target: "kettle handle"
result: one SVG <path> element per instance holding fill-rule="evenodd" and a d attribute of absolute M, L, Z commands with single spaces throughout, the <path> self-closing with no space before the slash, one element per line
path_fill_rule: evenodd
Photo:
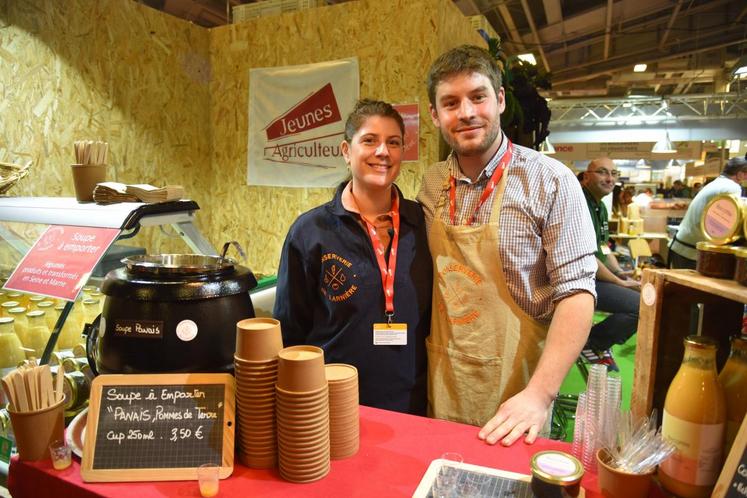
<path fill-rule="evenodd" d="M 86 335 L 86 356 L 90 367 L 94 376 L 98 376 L 98 370 L 97 372 L 95 353 L 98 340 L 101 316 L 100 314 L 89 324 L 85 324 L 84 329 L 84 335 Z"/>

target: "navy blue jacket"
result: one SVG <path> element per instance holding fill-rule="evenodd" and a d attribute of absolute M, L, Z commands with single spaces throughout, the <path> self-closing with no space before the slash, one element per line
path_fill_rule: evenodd
<path fill-rule="evenodd" d="M 325 352 L 325 362 L 353 364 L 358 369 L 360 404 L 424 416 L 427 404 L 426 385 L 427 366 L 425 342 L 430 326 L 432 287 L 432 263 L 428 247 L 423 212 L 418 203 L 404 199 L 400 191 L 400 235 L 394 289 L 394 322 L 407 324 L 407 346 L 373 346 L 373 323 L 385 323 L 385 300 L 378 266 L 370 239 L 355 215 L 344 208 L 341 199 L 344 183 L 338 188 L 332 201 L 302 214 L 290 228 L 282 250 L 274 314 L 281 322 L 284 345 L 310 344 L 321 347 Z"/>

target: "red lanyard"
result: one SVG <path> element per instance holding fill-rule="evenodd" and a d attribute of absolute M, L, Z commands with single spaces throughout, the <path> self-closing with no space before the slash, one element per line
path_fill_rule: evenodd
<path fill-rule="evenodd" d="M 502 177 L 504 171 L 511 159 L 513 151 L 513 144 L 508 138 L 507 149 L 496 168 L 480 198 L 474 212 L 467 221 L 466 225 L 469 226 L 474 223 L 477 213 L 482 206 L 490 196 L 498 183 Z M 449 202 L 450 200 L 449 209 L 450 218 L 452 226 L 456 224 L 456 178 L 451 174 L 450 179 Z"/>
<path fill-rule="evenodd" d="M 386 313 L 389 323 L 391 323 L 391 319 L 394 314 L 394 281 L 395 275 L 400 224 L 399 209 L 399 198 L 395 191 L 393 191 L 392 208 L 390 213 L 392 218 L 393 230 L 394 232 L 392 237 L 388 265 L 384 258 L 386 250 L 381 243 L 376 233 L 376 228 L 371 222 L 361 215 L 362 218 L 367 228 L 367 232 L 371 240 L 381 275 L 385 298 Z M 360 210 L 354 197 L 351 190 L 351 198 L 360 212 Z"/>

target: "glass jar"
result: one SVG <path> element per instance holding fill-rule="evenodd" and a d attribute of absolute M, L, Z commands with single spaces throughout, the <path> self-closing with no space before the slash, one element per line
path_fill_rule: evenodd
<path fill-rule="evenodd" d="M 27 345 L 28 349 L 33 350 L 32 356 L 40 359 L 49 340 L 51 333 L 47 324 L 44 311 L 38 310 L 27 312 L 26 316 L 28 320 L 28 339 L 29 343 Z"/>
<path fill-rule="evenodd" d="M 18 292 L 10 292 L 8 295 L 8 301 L 15 301 L 19 303 L 18 306 L 26 308 L 28 307 L 28 300 L 30 296 L 26 294 Z"/>
<path fill-rule="evenodd" d="M 85 323 L 92 323 L 99 314 L 99 299 L 89 298 L 82 301 L 83 309 L 83 314 Z"/>
<path fill-rule="evenodd" d="M 45 300 L 40 302 L 36 305 L 38 309 L 44 311 L 48 327 L 52 332 L 56 323 L 57 318 L 59 315 L 54 308 L 54 301 Z"/>
<path fill-rule="evenodd" d="M 663 413 L 662 436 L 675 444 L 675 454 L 660 465 L 658 473 L 660 482 L 669 491 L 682 498 L 709 498 L 721 470 L 726 413 L 725 395 L 717 377 L 716 360 L 717 342 L 711 338 L 702 336 L 687 336 L 684 341 L 685 350 L 682 363 L 667 392 Z"/>
<path fill-rule="evenodd" d="M 10 317 L 0 317 L 0 368 L 14 368 L 17 364 L 25 359 L 25 355 L 21 341 L 15 332 L 14 319 Z"/>
<path fill-rule="evenodd" d="M 26 315 L 26 309 L 22 307 L 15 307 L 8 310 L 7 311 L 9 317 L 14 319 L 14 326 L 15 332 L 22 344 L 24 350 L 28 350 L 28 321 Z"/>
<path fill-rule="evenodd" d="M 8 312 L 9 310 L 13 308 L 20 307 L 20 303 L 17 301 L 8 300 L 0 304 L 0 309 L 2 309 L 2 315 L 5 316 L 10 316 Z"/>
<path fill-rule="evenodd" d="M 734 251 L 731 246 L 718 245 L 703 241 L 696 243 L 697 253 L 696 270 L 701 274 L 708 277 L 719 278 L 726 278 L 730 279 L 734 277 L 735 265 L 736 264 Z"/>
<path fill-rule="evenodd" d="M 29 300 L 28 310 L 31 311 L 37 309 L 38 309 L 38 304 L 44 301 L 46 298 L 45 296 L 37 295 L 32 295 L 33 296 L 30 296 L 28 302 Z"/>
<path fill-rule="evenodd" d="M 540 451 L 533 456 L 530 462 L 532 477 L 530 485 L 534 496 L 546 498 L 576 498 L 580 491 L 580 482 L 584 472 L 581 462 L 573 456 L 560 451 L 551 450 L 549 451 Z"/>
<path fill-rule="evenodd" d="M 90 384 L 85 374 L 79 371 L 65 372 L 63 379 L 63 391 L 65 399 L 64 408 L 67 411 L 73 411 L 81 407 L 88 399 L 90 391 Z"/>
<path fill-rule="evenodd" d="M 57 344 L 60 349 L 71 349 L 77 344 L 81 342 L 81 338 L 84 324 L 82 313 L 82 305 L 80 301 L 76 301 L 69 313 L 58 338 Z M 59 305 L 54 309 L 61 313 L 61 312 L 65 305 Z"/>
<path fill-rule="evenodd" d="M 719 382 L 724 390 L 726 402 L 726 426 L 724 450 L 724 455 L 728 455 L 739 428 L 747 412 L 747 337 L 736 336 L 732 338 L 730 355 L 718 378 Z"/>

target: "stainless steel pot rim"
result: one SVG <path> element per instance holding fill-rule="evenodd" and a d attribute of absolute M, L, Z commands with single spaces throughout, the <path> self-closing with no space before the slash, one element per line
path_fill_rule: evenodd
<path fill-rule="evenodd" d="M 124 258 L 120 261 L 126 265 L 128 272 L 155 274 L 195 274 L 232 271 L 237 261 L 228 258 L 224 259 L 218 256 L 211 256 L 192 254 L 160 254 L 158 255 L 140 255 Z"/>

